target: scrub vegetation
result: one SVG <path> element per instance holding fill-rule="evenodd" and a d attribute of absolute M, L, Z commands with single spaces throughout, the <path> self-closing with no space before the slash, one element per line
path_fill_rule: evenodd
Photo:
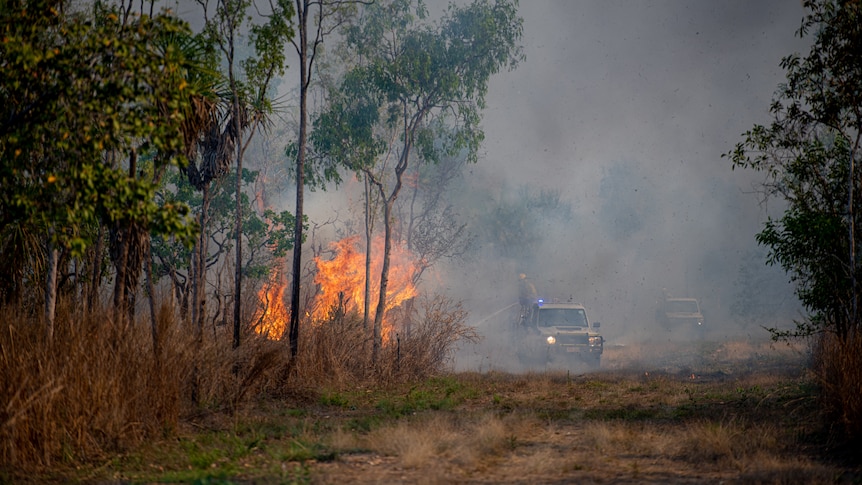
<path fill-rule="evenodd" d="M 333 344 L 359 341 L 361 319 L 317 327 L 300 346 L 302 364 L 289 370 L 284 344 L 249 335 L 246 353 L 228 353 L 232 339 L 228 326 L 205 338 L 206 359 L 196 360 L 180 323 L 167 317 L 160 319 L 163 333 L 171 337 L 160 362 L 155 361 L 142 326 L 130 326 L 120 335 L 111 325 L 76 321 L 60 311 L 54 353 L 38 351 L 43 336 L 25 317 L 15 319 L 2 335 L 2 391 L 7 403 L 2 431 L 2 481 L 16 483 L 118 482 L 277 483 L 394 483 L 612 481 L 647 483 L 856 483 L 862 475 L 854 450 L 831 440 L 806 347 L 766 342 L 660 343 L 608 347 L 602 371 L 588 374 L 563 373 L 447 372 L 442 360 L 424 344 L 470 330 L 457 324 L 457 311 L 428 314 L 428 321 L 456 323 L 421 341 L 403 343 L 401 354 L 390 348 L 374 368 L 366 353 Z M 191 401 L 191 375 L 197 378 L 198 403 Z"/>

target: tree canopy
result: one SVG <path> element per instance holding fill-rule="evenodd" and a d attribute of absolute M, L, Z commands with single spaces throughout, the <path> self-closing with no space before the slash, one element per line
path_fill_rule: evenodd
<path fill-rule="evenodd" d="M 80 251 L 89 243 L 81 228 L 98 217 L 111 221 L 142 218 L 166 232 L 190 236 L 192 226 L 184 217 L 187 209 L 181 205 L 159 207 L 153 200 L 154 185 L 148 180 L 129 177 L 120 161 L 134 154 L 160 164 L 183 164 L 183 141 L 177 128 L 189 93 L 183 76 L 187 61 L 172 42 L 173 36 L 189 31 L 186 24 L 168 15 L 122 19 L 117 10 L 96 3 L 91 17 L 84 14 L 62 15 L 57 1 L 8 2 L 2 12 L 3 37 L 0 64 L 3 74 L 0 96 L 2 119 L 0 126 L 0 178 L 4 189 L 0 197 L 0 229 L 12 223 L 37 223 L 54 226 L 57 240 Z"/>

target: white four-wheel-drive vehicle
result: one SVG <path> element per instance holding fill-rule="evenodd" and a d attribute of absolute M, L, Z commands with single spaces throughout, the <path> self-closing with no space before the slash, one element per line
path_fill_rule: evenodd
<path fill-rule="evenodd" d="M 600 322 L 590 322 L 584 305 L 576 303 L 547 303 L 540 300 L 521 318 L 518 328 L 517 350 L 522 363 L 527 366 L 562 367 L 569 369 L 599 369 L 603 351 L 604 339 L 598 330 Z"/>

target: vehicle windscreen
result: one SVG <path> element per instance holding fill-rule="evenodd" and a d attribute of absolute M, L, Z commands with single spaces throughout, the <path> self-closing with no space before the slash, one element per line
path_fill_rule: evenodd
<path fill-rule="evenodd" d="M 671 313 L 699 313 L 698 305 L 696 300 L 670 300 L 666 302 L 666 312 Z"/>
<path fill-rule="evenodd" d="M 560 326 L 574 326 L 587 327 L 587 322 L 584 309 L 576 309 L 558 308 L 552 309 L 544 308 L 539 311 L 538 321 L 538 325 L 543 327 Z"/>

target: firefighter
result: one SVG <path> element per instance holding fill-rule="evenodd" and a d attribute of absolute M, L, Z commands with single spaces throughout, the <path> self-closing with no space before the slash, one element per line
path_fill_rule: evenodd
<path fill-rule="evenodd" d="M 523 326 L 529 322 L 532 308 L 537 302 L 537 295 L 535 287 L 527 278 L 526 274 L 520 272 L 518 281 L 519 287 L 519 303 L 521 307 L 521 322 Z"/>

